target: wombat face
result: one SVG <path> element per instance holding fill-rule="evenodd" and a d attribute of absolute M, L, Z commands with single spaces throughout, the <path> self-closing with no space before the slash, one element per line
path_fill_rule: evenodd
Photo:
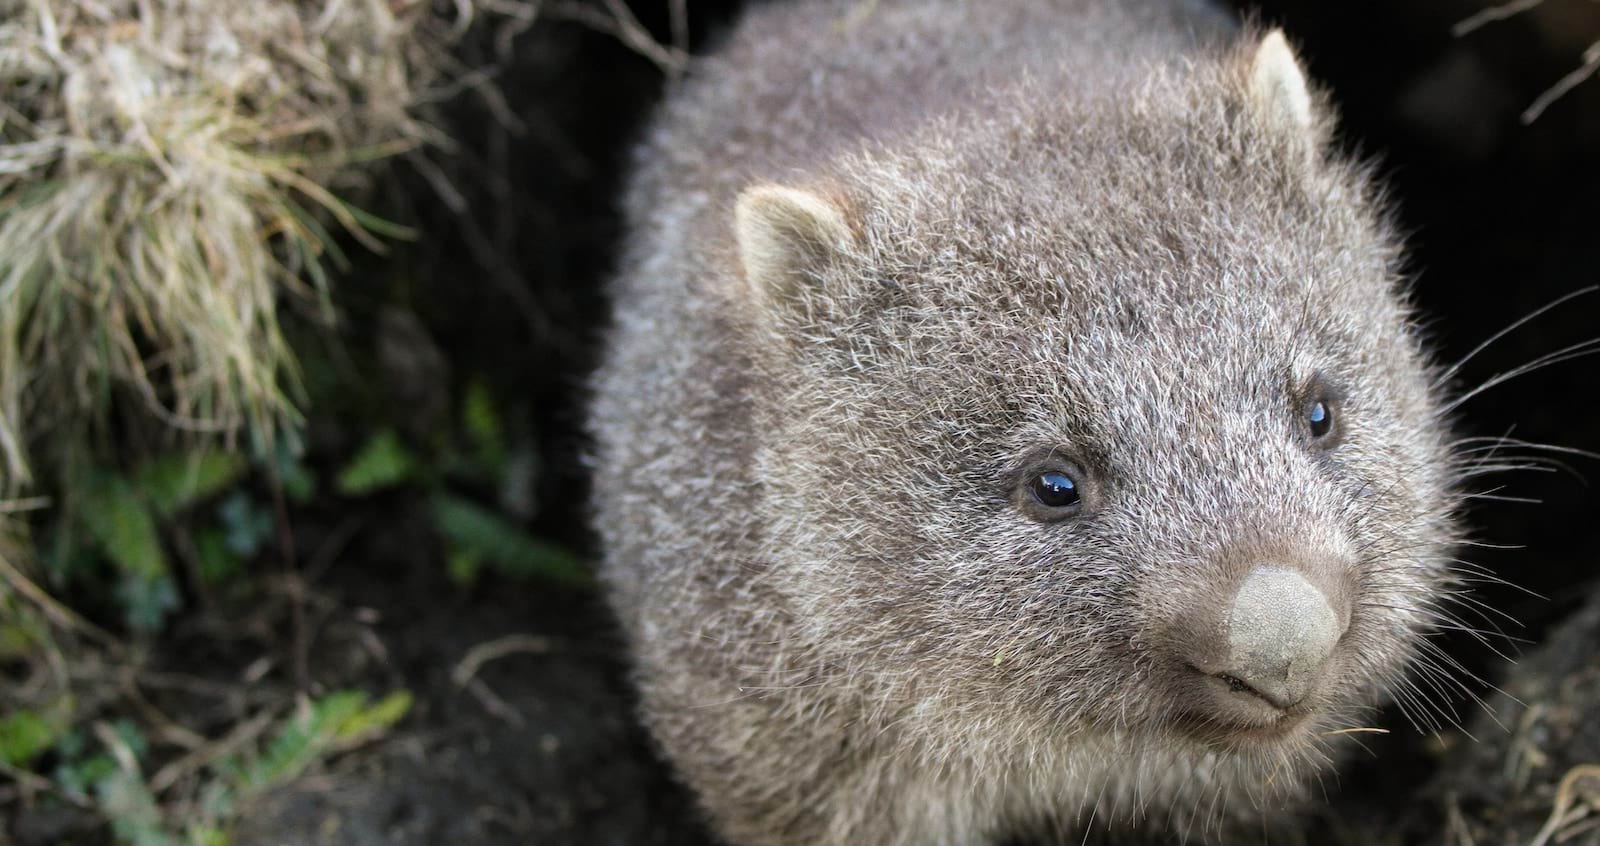
<path fill-rule="evenodd" d="M 1274 762 L 1311 756 L 1324 732 L 1355 726 L 1360 707 L 1399 687 L 1446 578 L 1454 504 L 1437 395 L 1396 287 L 1394 244 L 1361 173 L 1330 157 L 1301 76 L 1280 36 L 1216 74 L 1154 75 L 1138 97 L 1081 110 L 1029 91 L 1011 121 L 942 125 L 899 147 L 854 159 L 818 186 L 751 188 L 741 199 L 736 220 L 750 303 L 768 337 L 767 358 L 782 394 L 764 408 L 759 466 L 772 583 L 817 648 L 880 708 L 941 725 L 1004 725 L 1018 745 L 1083 729 L 1171 737 L 1209 749 L 1272 751 Z"/>

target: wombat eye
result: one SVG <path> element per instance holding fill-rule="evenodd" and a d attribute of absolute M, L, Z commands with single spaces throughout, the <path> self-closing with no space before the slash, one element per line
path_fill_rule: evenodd
<path fill-rule="evenodd" d="M 1306 407 L 1305 418 L 1309 433 L 1313 440 L 1322 441 L 1328 439 L 1335 429 L 1335 408 L 1332 402 L 1325 397 L 1317 397 Z"/>
<path fill-rule="evenodd" d="M 1028 484 L 1029 491 L 1033 499 L 1039 506 L 1052 511 L 1060 511 L 1077 507 L 1081 502 L 1081 496 L 1077 482 L 1065 472 L 1053 470 L 1041 473 L 1033 477 Z"/>

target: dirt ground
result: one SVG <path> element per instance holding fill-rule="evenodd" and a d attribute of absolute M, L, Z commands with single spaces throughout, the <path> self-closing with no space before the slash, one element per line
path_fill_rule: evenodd
<path fill-rule="evenodd" d="M 660 846 L 708 842 L 695 824 L 686 799 L 654 756 L 634 718 L 609 625 L 592 593 L 550 590 L 500 590 L 439 606 L 453 588 L 423 579 L 375 595 L 363 585 L 361 601 L 384 655 L 382 672 L 420 696 L 413 714 L 394 735 L 250 809 L 235 835 L 238 846 L 426 846 L 436 844 L 634 844 Z M 497 645 L 511 651 L 482 665 L 466 686 L 455 684 L 450 674 L 476 650 Z M 378 662 L 356 644 L 329 644 L 326 648 L 351 650 Z"/>
<path fill-rule="evenodd" d="M 1584 608 L 1550 634 L 1545 646 L 1524 658 L 1470 727 L 1477 742 L 1460 742 L 1418 799 L 1444 816 L 1430 841 L 1445 846 L 1476 844 L 1600 844 L 1600 595 L 1598 591 Z"/>

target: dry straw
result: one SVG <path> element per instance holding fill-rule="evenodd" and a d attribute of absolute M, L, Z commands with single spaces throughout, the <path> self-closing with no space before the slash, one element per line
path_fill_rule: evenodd
<path fill-rule="evenodd" d="M 436 140 L 417 109 L 453 80 L 446 49 L 479 11 L 526 12 L 515 0 L 216 0 L 0 0 L 0 493 L 17 490 L 30 478 L 29 444 L 102 421 L 121 396 L 178 430 L 232 437 L 244 430 L 265 438 L 295 419 L 295 361 L 280 331 L 279 307 L 287 300 L 330 314 L 322 266 L 330 251 L 330 222 L 372 247 L 384 226 L 341 200 L 358 191 L 373 161 Z"/>

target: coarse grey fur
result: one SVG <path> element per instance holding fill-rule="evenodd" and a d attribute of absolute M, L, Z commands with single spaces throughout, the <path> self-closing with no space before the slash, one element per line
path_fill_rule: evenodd
<path fill-rule="evenodd" d="M 1398 244 L 1366 172 L 1332 151 L 1325 103 L 1305 98 L 1290 54 L 1257 85 L 1265 41 L 1203 4 L 1173 0 L 801 0 L 757 6 L 669 98 L 642 148 L 626 204 L 629 232 L 591 415 L 603 581 L 629 638 L 646 724 L 730 843 L 970 844 L 1040 827 L 1064 836 L 1089 825 L 1170 830 L 1193 840 L 1219 838 L 1231 821 L 1275 817 L 1346 743 L 1371 704 L 1388 695 L 1422 709 L 1413 666 L 1448 580 L 1457 502 L 1440 399 L 1397 277 Z M 1233 591 L 1257 564 L 1305 572 L 1344 612 L 1343 633 L 1307 698 L 1286 717 L 1233 718 L 1235 703 L 1184 656 L 1224 630 Z M 1085 494 L 1082 514 L 1050 523 L 1031 517 L 1018 489 L 1042 461 L 1068 460 Z M 1326 385 L 1340 417 L 1336 446 L 1309 443 L 1301 414 L 1311 384 Z"/>

